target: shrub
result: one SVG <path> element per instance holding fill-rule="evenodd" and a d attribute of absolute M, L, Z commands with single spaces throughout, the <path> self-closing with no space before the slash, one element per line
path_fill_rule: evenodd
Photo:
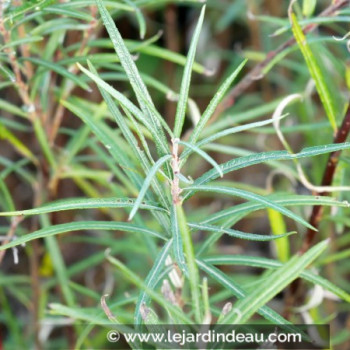
<path fill-rule="evenodd" d="M 95 324 L 104 323 L 146 325 L 150 329 L 159 323 L 202 324 L 229 324 L 255 322 L 283 325 L 291 330 L 298 323 L 331 323 L 333 346 L 346 346 L 350 336 L 344 331 L 349 323 L 349 271 L 348 168 L 350 143 L 346 142 L 350 127 L 347 54 L 349 49 L 344 30 L 349 14 L 348 1 L 291 3 L 288 9 L 279 3 L 280 16 L 263 15 L 262 5 L 239 1 L 230 3 L 209 1 L 206 7 L 193 0 L 181 8 L 181 1 L 163 2 L 144 0 L 119 2 L 103 1 L 53 1 L 1 2 L 0 31 L 2 35 L 0 125 L 2 144 L 0 187 L 3 242 L 0 258 L 4 267 L 1 277 L 1 315 L 7 334 L 5 344 L 10 348 L 33 344 L 40 349 L 56 344 L 77 348 L 106 346 L 103 330 L 93 333 L 87 325 L 71 325 L 72 333 L 52 333 L 60 317 Z M 250 32 L 251 41 L 240 49 L 219 49 L 219 31 L 227 41 L 237 22 L 243 33 Z M 187 31 L 177 27 L 173 14 L 199 17 Z M 191 40 L 185 56 L 170 49 L 182 40 L 181 31 Z M 119 22 L 128 35 L 137 26 L 141 40 L 124 39 L 117 28 Z M 165 16 L 165 40 L 157 33 L 155 20 L 160 14 Z M 213 72 L 195 60 L 197 50 L 199 59 L 215 65 L 217 71 Z M 99 13 L 108 37 L 97 20 Z M 248 21 L 239 17 L 248 10 Z M 24 330 L 29 340 L 21 337 Z"/>

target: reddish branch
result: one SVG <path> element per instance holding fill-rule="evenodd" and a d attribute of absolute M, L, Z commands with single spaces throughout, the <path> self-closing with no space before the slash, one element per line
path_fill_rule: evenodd
<path fill-rule="evenodd" d="M 329 157 L 323 177 L 322 181 L 321 186 L 329 186 L 332 184 L 335 173 L 339 160 L 339 156 L 341 151 L 337 151 L 330 153 Z M 341 126 L 338 131 L 334 139 L 333 144 L 345 142 L 349 134 L 350 130 L 350 104 L 349 106 Z M 323 212 L 323 207 L 319 205 L 313 207 L 309 222 L 313 227 L 318 228 L 319 223 L 321 219 Z M 302 247 L 298 253 L 302 254 L 308 250 L 312 244 L 314 238 L 317 232 L 308 228 Z M 320 192 L 315 195 L 321 196 L 325 196 L 329 194 L 328 192 Z"/>
<path fill-rule="evenodd" d="M 297 300 L 301 303 L 305 296 L 302 292 L 302 280 L 297 278 L 290 286 L 287 292 L 285 300 L 285 307 L 284 316 L 288 319 L 290 315 L 290 310 Z M 340 151 L 336 151 L 331 153 L 330 153 L 321 184 L 323 186 L 331 186 L 339 160 Z M 350 105 L 349 105 L 341 126 L 338 130 L 333 142 L 334 144 L 345 142 L 350 132 Z M 323 207 L 319 205 L 315 205 L 310 216 L 309 222 L 313 227 L 318 228 L 323 212 Z M 306 252 L 311 246 L 317 232 L 310 229 L 307 230 L 302 246 L 298 253 L 300 255 Z M 325 196 L 329 194 L 328 192 L 320 192 L 315 195 L 321 196 Z"/>
<path fill-rule="evenodd" d="M 232 89 L 218 106 L 210 122 L 214 122 L 221 113 L 234 104 L 235 99 L 241 95 L 251 84 L 263 77 L 262 73 L 264 68 L 279 54 L 296 43 L 295 39 L 292 37 L 276 49 L 267 53 L 266 57 L 263 61 L 258 64 Z M 318 17 L 328 17 L 336 15 L 336 12 L 343 7 L 348 4 L 350 4 L 350 0 L 339 0 L 332 2 L 334 3 L 321 12 Z M 313 23 L 304 27 L 303 30 L 304 34 L 310 33 L 316 29 L 321 23 Z"/>

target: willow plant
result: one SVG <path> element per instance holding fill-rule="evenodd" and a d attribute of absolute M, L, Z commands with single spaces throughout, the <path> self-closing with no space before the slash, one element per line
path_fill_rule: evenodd
<path fill-rule="evenodd" d="M 228 99 L 236 80 L 245 81 L 246 58 L 238 63 L 219 87 L 202 113 L 191 110 L 191 77 L 194 72 L 205 73 L 205 68 L 194 61 L 207 7 L 202 7 L 194 30 L 186 59 L 168 53 L 171 60 L 184 63 L 182 79 L 178 93 L 150 76 L 139 71 L 133 53 L 148 49 L 160 54 L 152 44 L 158 36 L 137 44 L 123 39 L 106 5 L 118 10 L 135 12 L 142 38 L 145 34 L 146 24 L 138 6 L 142 6 L 142 1 L 120 3 L 96 0 L 97 7 L 110 39 L 95 40 L 95 46 L 113 47 L 116 53 L 103 56 L 101 62 L 95 54 L 88 55 L 88 41 L 81 50 L 77 49 L 74 57 L 58 64 L 50 61 L 59 41 L 60 32 L 50 32 L 49 47 L 41 58 L 24 55 L 19 70 L 38 65 L 29 90 L 20 86 L 19 75 L 12 77 L 22 98 L 26 101 L 26 110 L 21 110 L 2 99 L 0 108 L 28 119 L 39 142 L 45 162 L 49 169 L 49 195 L 38 201 L 39 206 L 26 210 L 15 210 L 14 201 L 3 180 L 8 172 L 15 171 L 35 186 L 37 180 L 19 163 L 1 162 L 7 166 L 0 179 L 2 195 L 6 200 L 1 216 L 11 216 L 15 218 L 38 217 L 40 228 L 21 234 L 20 223 L 16 224 L 17 236 L 7 238 L 0 250 L 9 250 L 43 238 L 56 277 L 49 280 L 46 287 L 49 315 L 58 315 L 95 323 L 106 323 L 108 317 L 116 324 L 158 324 L 163 323 L 200 324 L 213 322 L 225 324 L 249 322 L 260 315 L 265 322 L 293 327 L 294 320 L 266 305 L 299 278 L 341 300 L 350 303 L 350 294 L 309 267 L 326 264 L 327 256 L 320 261 L 330 243 L 326 234 L 316 245 L 312 243 L 293 255 L 293 242 L 300 242 L 303 231 L 317 233 L 318 227 L 307 218 L 307 207 L 333 207 L 343 214 L 341 224 L 348 225 L 345 213 L 350 204 L 345 200 L 329 195 L 330 192 L 348 190 L 345 176 L 336 187 L 313 188 L 306 176 L 300 160 L 328 156 L 350 148 L 347 142 L 316 143 L 295 153 L 286 140 L 280 122 L 286 118 L 284 111 L 292 103 L 304 104 L 305 93 L 289 96 L 267 107 L 275 113 L 267 119 L 249 123 L 249 115 L 242 125 L 233 125 L 229 118 L 220 120 L 217 114 Z M 341 117 L 345 115 L 346 100 L 338 107 L 317 60 L 308 43 L 300 23 L 291 6 L 289 15 L 296 49 L 300 50 L 307 70 L 315 81 L 316 89 L 328 118 L 327 128 L 331 127 L 334 133 L 338 132 Z M 252 167 L 260 163 L 279 170 L 280 168 L 315 193 L 299 194 L 275 190 L 271 192 L 232 181 L 229 175 L 239 170 Z M 100 263 L 108 260 L 121 279 L 114 288 L 133 292 L 131 297 L 116 292 L 119 298 L 114 304 L 102 295 L 72 281 L 73 274 Z M 75 231 L 96 231 L 102 233 L 97 236 L 87 236 L 82 239 L 109 248 L 71 266 L 66 266 L 56 236 Z M 48 70 L 62 76 L 62 89 L 55 92 L 57 100 L 56 117 L 47 134 L 32 101 L 49 79 Z M 219 143 L 225 138 L 230 140 L 246 130 L 253 133 L 274 132 L 285 149 L 254 153 Z M 276 252 L 276 260 L 248 254 L 215 254 L 217 244 L 223 236 L 258 242 L 268 247 L 272 244 Z M 78 220 L 56 224 L 52 222 L 52 212 L 100 209 L 110 220 Z M 271 224 L 271 234 L 240 231 L 233 226 L 256 213 L 265 213 Z M 149 86 L 163 92 L 177 104 L 173 126 L 161 115 L 149 91 Z M 21 126 L 3 122 L 1 118 L 2 136 L 15 146 L 25 159 L 39 168 L 41 160 L 9 131 Z M 243 284 L 216 266 L 243 265 L 265 270 L 264 274 Z M 84 193 L 85 197 L 51 200 L 57 193 L 57 182 L 63 178 L 71 178 Z M 33 29 L 39 36 L 25 37 L 4 45 L 7 63 L 16 68 L 16 58 L 6 48 L 34 43 L 47 33 L 38 27 Z M 51 13 L 64 13 L 73 18 L 76 1 L 51 5 L 49 0 L 34 5 Z M 109 69 L 120 78 L 130 84 L 133 95 L 123 93 L 107 82 Z M 72 93 L 74 85 L 89 91 L 97 87 L 104 101 L 96 103 Z M 60 124 L 64 109 L 82 121 L 82 126 L 76 130 L 62 128 Z M 89 148 L 94 161 L 103 164 L 103 170 L 89 169 L 79 151 Z M 193 198 L 211 198 L 223 203 L 218 210 L 205 204 L 194 207 Z M 78 294 L 91 296 L 96 303 L 94 310 L 79 307 Z M 69 139 L 61 153 L 56 152 L 52 145 L 58 132 Z M 152 263 L 143 279 L 144 267 L 133 260 L 139 259 L 138 246 Z M 63 302 L 50 297 L 49 289 L 58 283 L 62 290 Z M 27 6 L 12 13 L 11 21 L 16 21 L 33 8 Z M 90 15 L 77 11 L 74 16 L 96 25 L 93 11 Z M 235 155 L 231 160 L 219 163 L 211 152 Z M 197 162 L 192 159 L 202 159 L 210 169 L 198 176 Z M 261 66 L 264 74 L 284 58 L 281 54 L 276 61 Z M 100 196 L 99 186 L 104 186 L 112 196 Z M 86 340 L 87 332 L 78 336 L 77 348 Z M 41 96 L 42 109 L 49 108 L 50 101 Z M 2 33 L 6 38 L 6 26 L 10 18 L 4 17 Z M 194 113 L 192 125 L 188 126 L 185 118 Z M 107 231 L 121 231 L 121 236 L 108 235 Z M 296 228 L 287 233 L 287 222 Z M 231 197 L 238 198 L 240 202 L 233 205 Z M 5 76 L 13 74 L 2 66 Z M 314 323 L 320 322 L 321 317 L 314 315 Z M 102 310 L 97 303 L 102 297 Z M 305 131 L 313 127 L 305 124 Z M 95 182 L 95 188 L 86 180 Z M 284 26 L 279 33 L 287 30 Z"/>

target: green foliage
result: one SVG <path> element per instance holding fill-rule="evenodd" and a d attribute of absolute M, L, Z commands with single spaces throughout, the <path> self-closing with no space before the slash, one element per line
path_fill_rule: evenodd
<path fill-rule="evenodd" d="M 289 330 L 306 319 L 316 323 L 334 322 L 333 341 L 346 344 L 341 332 L 347 321 L 340 316 L 350 307 L 349 229 L 349 141 L 333 142 L 334 136 L 348 110 L 347 62 L 349 46 L 345 39 L 336 41 L 330 34 L 343 38 L 349 20 L 349 10 L 344 8 L 319 18 L 319 10 L 331 6 L 330 2 L 303 1 L 288 10 L 282 2 L 278 5 L 282 17 L 258 14 L 272 12 L 269 4 L 239 1 L 231 4 L 209 0 L 205 6 L 196 0 L 180 1 L 128 0 L 124 2 L 98 0 L 4 2 L 0 11 L 0 148 L 0 229 L 1 233 L 0 262 L 4 267 L 0 275 L 0 316 L 8 331 L 4 348 L 20 348 L 24 346 L 21 334 L 27 334 L 26 346 L 41 349 L 58 343 L 64 348 L 104 347 L 107 343 L 102 331 L 89 338 L 93 324 L 133 324 L 138 328 L 164 323 L 276 323 Z M 63 333 L 48 334 L 40 344 L 41 325 L 50 320 L 55 327 L 61 318 L 87 322 L 89 326 L 76 323 L 72 329 L 76 337 L 73 341 Z M 335 163 L 335 171 L 331 180 L 335 190 L 315 190 L 324 176 L 326 166 Z M 288 304 L 292 281 L 297 284 L 305 305 Z M 233 32 L 241 25 L 243 37 L 254 39 L 239 50 L 232 44 L 242 40 Z M 181 9 L 193 23 L 189 27 L 171 20 Z M 304 98 L 291 106 L 285 106 L 281 100 L 297 92 Z M 310 219 L 312 210 L 323 206 L 317 221 Z M 317 288 L 322 290 L 321 300 L 308 294 Z M 275 56 L 277 40 L 287 43 Z M 309 25 L 321 27 L 319 31 L 306 34 Z M 38 327 L 29 327 L 22 319 L 31 319 Z M 254 18 L 248 21 L 241 14 L 247 10 Z M 216 71 L 210 76 L 209 64 L 216 64 Z M 306 244 L 310 231 L 317 238 Z M 233 309 L 224 313 L 226 303 L 232 303 Z M 330 298 L 331 308 L 324 305 L 325 298 Z M 248 75 L 249 69 L 260 74 Z M 157 30 L 165 27 L 165 35 Z M 283 105 L 288 113 L 282 115 Z M 307 176 L 301 176 L 300 167 Z"/>

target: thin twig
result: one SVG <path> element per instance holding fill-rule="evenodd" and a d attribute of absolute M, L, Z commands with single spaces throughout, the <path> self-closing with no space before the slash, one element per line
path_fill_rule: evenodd
<path fill-rule="evenodd" d="M 179 139 L 173 139 L 172 142 L 172 158 L 171 165 L 173 172 L 173 178 L 171 184 L 171 191 L 173 202 L 175 205 L 181 202 L 181 198 L 180 195 L 182 191 L 180 187 L 180 184 L 178 176 L 177 176 L 180 172 L 180 163 L 178 155 L 178 151 Z"/>
<path fill-rule="evenodd" d="M 6 234 L 5 238 L 2 242 L 2 245 L 4 245 L 10 242 L 13 238 L 17 228 L 19 224 L 24 218 L 23 216 L 18 217 L 18 216 L 12 218 L 10 227 L 7 234 Z M 0 266 L 6 252 L 6 250 L 2 250 L 1 252 L 0 250 Z"/>
<path fill-rule="evenodd" d="M 90 13 L 93 18 L 90 22 L 87 30 L 83 34 L 83 39 L 79 50 L 77 51 L 76 56 L 84 55 L 88 42 L 93 38 L 94 34 L 94 30 L 97 25 L 97 19 L 96 21 L 97 11 L 97 6 L 90 6 Z M 52 146 L 57 135 L 58 131 L 63 119 L 65 108 L 60 102 L 58 105 L 54 115 L 51 129 L 49 133 L 49 141 Z M 62 100 L 65 100 L 70 94 L 72 90 L 75 86 L 70 80 L 64 93 L 61 97 Z M 79 70 L 76 64 L 72 64 L 68 69 L 69 72 L 73 74 L 77 74 Z"/>
<path fill-rule="evenodd" d="M 210 124 L 214 121 L 219 117 L 221 113 L 233 105 L 237 97 L 241 96 L 244 91 L 252 84 L 257 80 L 261 79 L 263 76 L 262 72 L 265 67 L 279 54 L 295 44 L 295 38 L 293 37 L 282 44 L 275 50 L 268 52 L 265 59 L 259 63 L 232 89 L 218 106 L 215 112 L 209 122 Z M 337 11 L 346 5 L 350 4 L 350 0 L 339 0 L 334 2 L 322 12 L 320 13 L 318 17 L 327 17 L 335 15 Z M 303 29 L 304 34 L 310 33 L 316 29 L 321 23 L 312 23 L 305 26 Z"/>
<path fill-rule="evenodd" d="M 23 102 L 27 108 L 28 112 L 29 119 L 33 122 L 37 117 L 35 110 L 35 106 L 33 101 L 32 101 L 28 92 L 28 86 L 26 82 L 22 78 L 21 68 L 20 67 L 16 55 L 16 51 L 10 47 L 4 48 L 4 50 L 8 57 L 13 71 L 15 76 L 14 79 L 15 86 Z M 4 44 L 10 43 L 11 39 L 10 32 L 6 28 L 4 22 L 4 12 L 3 14 L 4 6 L 4 1 L 0 1 L 0 33 L 3 37 Z M 27 73 L 26 76 L 28 78 Z"/>
<path fill-rule="evenodd" d="M 106 302 L 106 298 L 110 295 L 108 294 L 102 295 L 100 300 L 101 306 L 104 312 L 110 321 L 117 324 L 119 323 L 117 319 L 113 314 L 109 308 Z"/>

